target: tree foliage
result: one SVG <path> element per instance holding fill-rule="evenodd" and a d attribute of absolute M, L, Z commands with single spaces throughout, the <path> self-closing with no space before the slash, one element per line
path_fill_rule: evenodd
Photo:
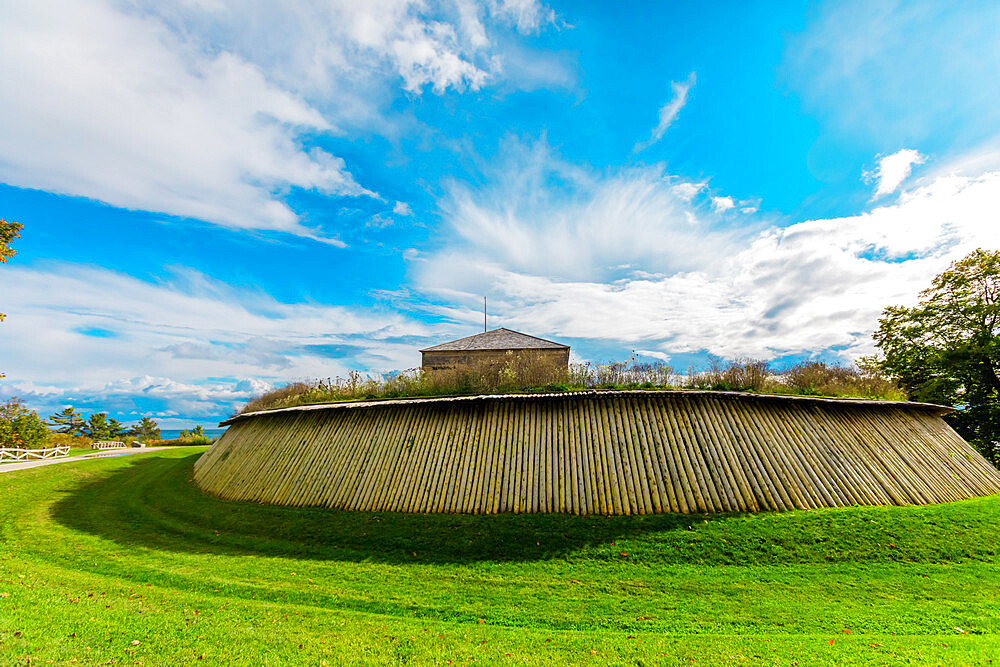
<path fill-rule="evenodd" d="M 22 224 L 16 222 L 0 219 L 0 263 L 4 263 L 17 252 L 10 246 L 15 239 L 20 238 L 20 232 L 23 228 Z"/>
<path fill-rule="evenodd" d="M 875 363 L 899 382 L 913 400 L 956 406 L 961 410 L 949 418 L 956 430 L 995 463 L 1000 463 L 1000 313 L 1000 252 L 977 249 L 934 278 L 930 287 L 922 292 L 918 304 L 912 308 L 892 306 L 885 309 L 874 337 L 881 354 Z"/>
<path fill-rule="evenodd" d="M 82 415 L 74 410 L 71 405 L 61 411 L 50 416 L 48 420 L 48 425 L 54 432 L 72 435 L 79 435 L 83 433 L 85 422 Z"/>
<path fill-rule="evenodd" d="M 196 425 L 193 429 L 189 430 L 181 430 L 179 434 L 179 438 L 201 438 L 205 437 L 204 429 L 202 425 Z"/>
<path fill-rule="evenodd" d="M 124 436 L 129 430 L 116 420 L 110 417 L 105 412 L 90 414 L 90 416 L 83 427 L 83 433 L 93 440 L 99 441 L 104 440 L 108 440 Z"/>
<path fill-rule="evenodd" d="M 36 412 L 29 410 L 19 398 L 13 396 L 6 403 L 0 404 L 0 447 L 32 449 L 44 447 L 48 433 L 43 422 Z"/>
<path fill-rule="evenodd" d="M 94 440 L 108 440 L 111 436 L 106 413 L 93 413 L 87 420 L 83 428 L 85 435 Z"/>
<path fill-rule="evenodd" d="M 120 438 L 125 436 L 128 434 L 129 428 L 125 426 L 112 417 L 108 417 L 107 422 L 109 434 L 111 438 Z"/>
<path fill-rule="evenodd" d="M 158 423 L 150 417 L 143 417 L 138 423 L 129 430 L 128 435 L 136 437 L 151 439 L 160 439 L 161 433 Z"/>
<path fill-rule="evenodd" d="M 69 444 L 73 446 L 83 446 L 94 440 L 109 440 L 120 439 L 127 436 L 156 441 L 161 435 L 159 426 L 155 420 L 149 417 L 144 417 L 133 426 L 127 427 L 104 412 L 94 413 L 87 417 L 70 406 L 51 415 L 47 421 L 37 420 L 43 429 L 40 439 L 34 437 L 35 431 L 34 422 L 38 414 L 28 410 L 20 399 L 14 398 L 0 406 L 0 419 L 6 426 L 0 423 L 0 442 L 24 441 L 23 435 L 9 435 L 13 433 L 28 433 L 33 446 L 41 446 L 43 441 L 58 444 Z M 18 447 L 26 447 L 19 443 Z M 1 446 L 16 446 L 11 444 Z"/>
<path fill-rule="evenodd" d="M 9 222 L 0 218 L 0 263 L 4 263 L 17 252 L 11 247 L 12 241 L 20 237 L 20 232 L 23 228 L 22 224 L 13 221 Z M 0 323 L 5 319 L 5 314 L 0 312 Z M 6 376 L 2 373 L 0 373 L 0 379 Z"/>

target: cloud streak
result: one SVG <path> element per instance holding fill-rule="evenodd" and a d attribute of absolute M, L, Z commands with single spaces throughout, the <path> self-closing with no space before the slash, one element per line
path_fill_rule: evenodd
<path fill-rule="evenodd" d="M 696 82 L 696 73 L 692 71 L 684 82 L 671 82 L 672 97 L 659 111 L 659 121 L 648 139 L 635 145 L 633 149 L 633 154 L 641 152 L 661 140 L 667 130 L 671 126 L 686 103 L 689 92 Z"/>

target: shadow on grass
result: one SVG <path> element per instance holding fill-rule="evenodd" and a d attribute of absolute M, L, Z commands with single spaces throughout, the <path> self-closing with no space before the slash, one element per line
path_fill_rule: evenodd
<path fill-rule="evenodd" d="M 685 531 L 702 517 L 683 515 L 618 517 L 582 517 L 570 515 L 463 515 L 341 511 L 322 508 L 294 508 L 221 500 L 199 490 L 191 480 L 196 455 L 182 458 L 145 457 L 119 469 L 103 473 L 73 489 L 52 507 L 52 516 L 61 524 L 126 545 L 188 552 L 264 556 L 291 556 L 309 559 L 398 563 L 428 562 L 459 563 L 478 561 L 528 561 L 558 557 L 588 546 L 612 545 L 616 540 L 652 531 Z"/>
<path fill-rule="evenodd" d="M 221 500 L 200 491 L 191 480 L 194 462 L 200 454 L 138 457 L 117 468 L 90 473 L 72 486 L 51 508 L 53 518 L 64 525 L 123 545 L 178 552 L 296 558 L 353 562 L 462 564 L 483 561 L 535 561 L 549 559 L 603 561 L 610 563 L 640 562 L 646 565 L 787 565 L 795 563 L 939 563 L 972 560 L 997 562 L 1000 556 L 996 527 L 1000 522 L 1000 495 L 938 505 L 897 507 L 843 507 L 804 512 L 715 515 L 578 516 L 551 514 L 458 515 L 339 511 L 322 508 L 293 508 Z"/>

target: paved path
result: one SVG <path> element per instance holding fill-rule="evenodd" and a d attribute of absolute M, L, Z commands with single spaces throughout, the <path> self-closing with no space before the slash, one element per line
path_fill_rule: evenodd
<path fill-rule="evenodd" d="M 98 458 L 121 456 L 153 451 L 176 448 L 171 446 L 164 446 L 160 447 L 130 448 L 107 450 L 102 450 L 91 453 L 75 456 L 70 456 L 53 459 L 46 459 L 24 462 L 0 464 L 0 473 L 55 464 Z"/>

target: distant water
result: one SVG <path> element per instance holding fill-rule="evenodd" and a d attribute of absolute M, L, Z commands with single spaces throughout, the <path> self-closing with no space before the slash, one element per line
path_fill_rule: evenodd
<path fill-rule="evenodd" d="M 165 440 L 178 438 L 180 435 L 181 429 L 161 429 L 161 439 Z M 213 438 L 221 435 L 225 432 L 226 428 L 208 428 L 204 429 L 205 436 L 206 435 Z"/>

